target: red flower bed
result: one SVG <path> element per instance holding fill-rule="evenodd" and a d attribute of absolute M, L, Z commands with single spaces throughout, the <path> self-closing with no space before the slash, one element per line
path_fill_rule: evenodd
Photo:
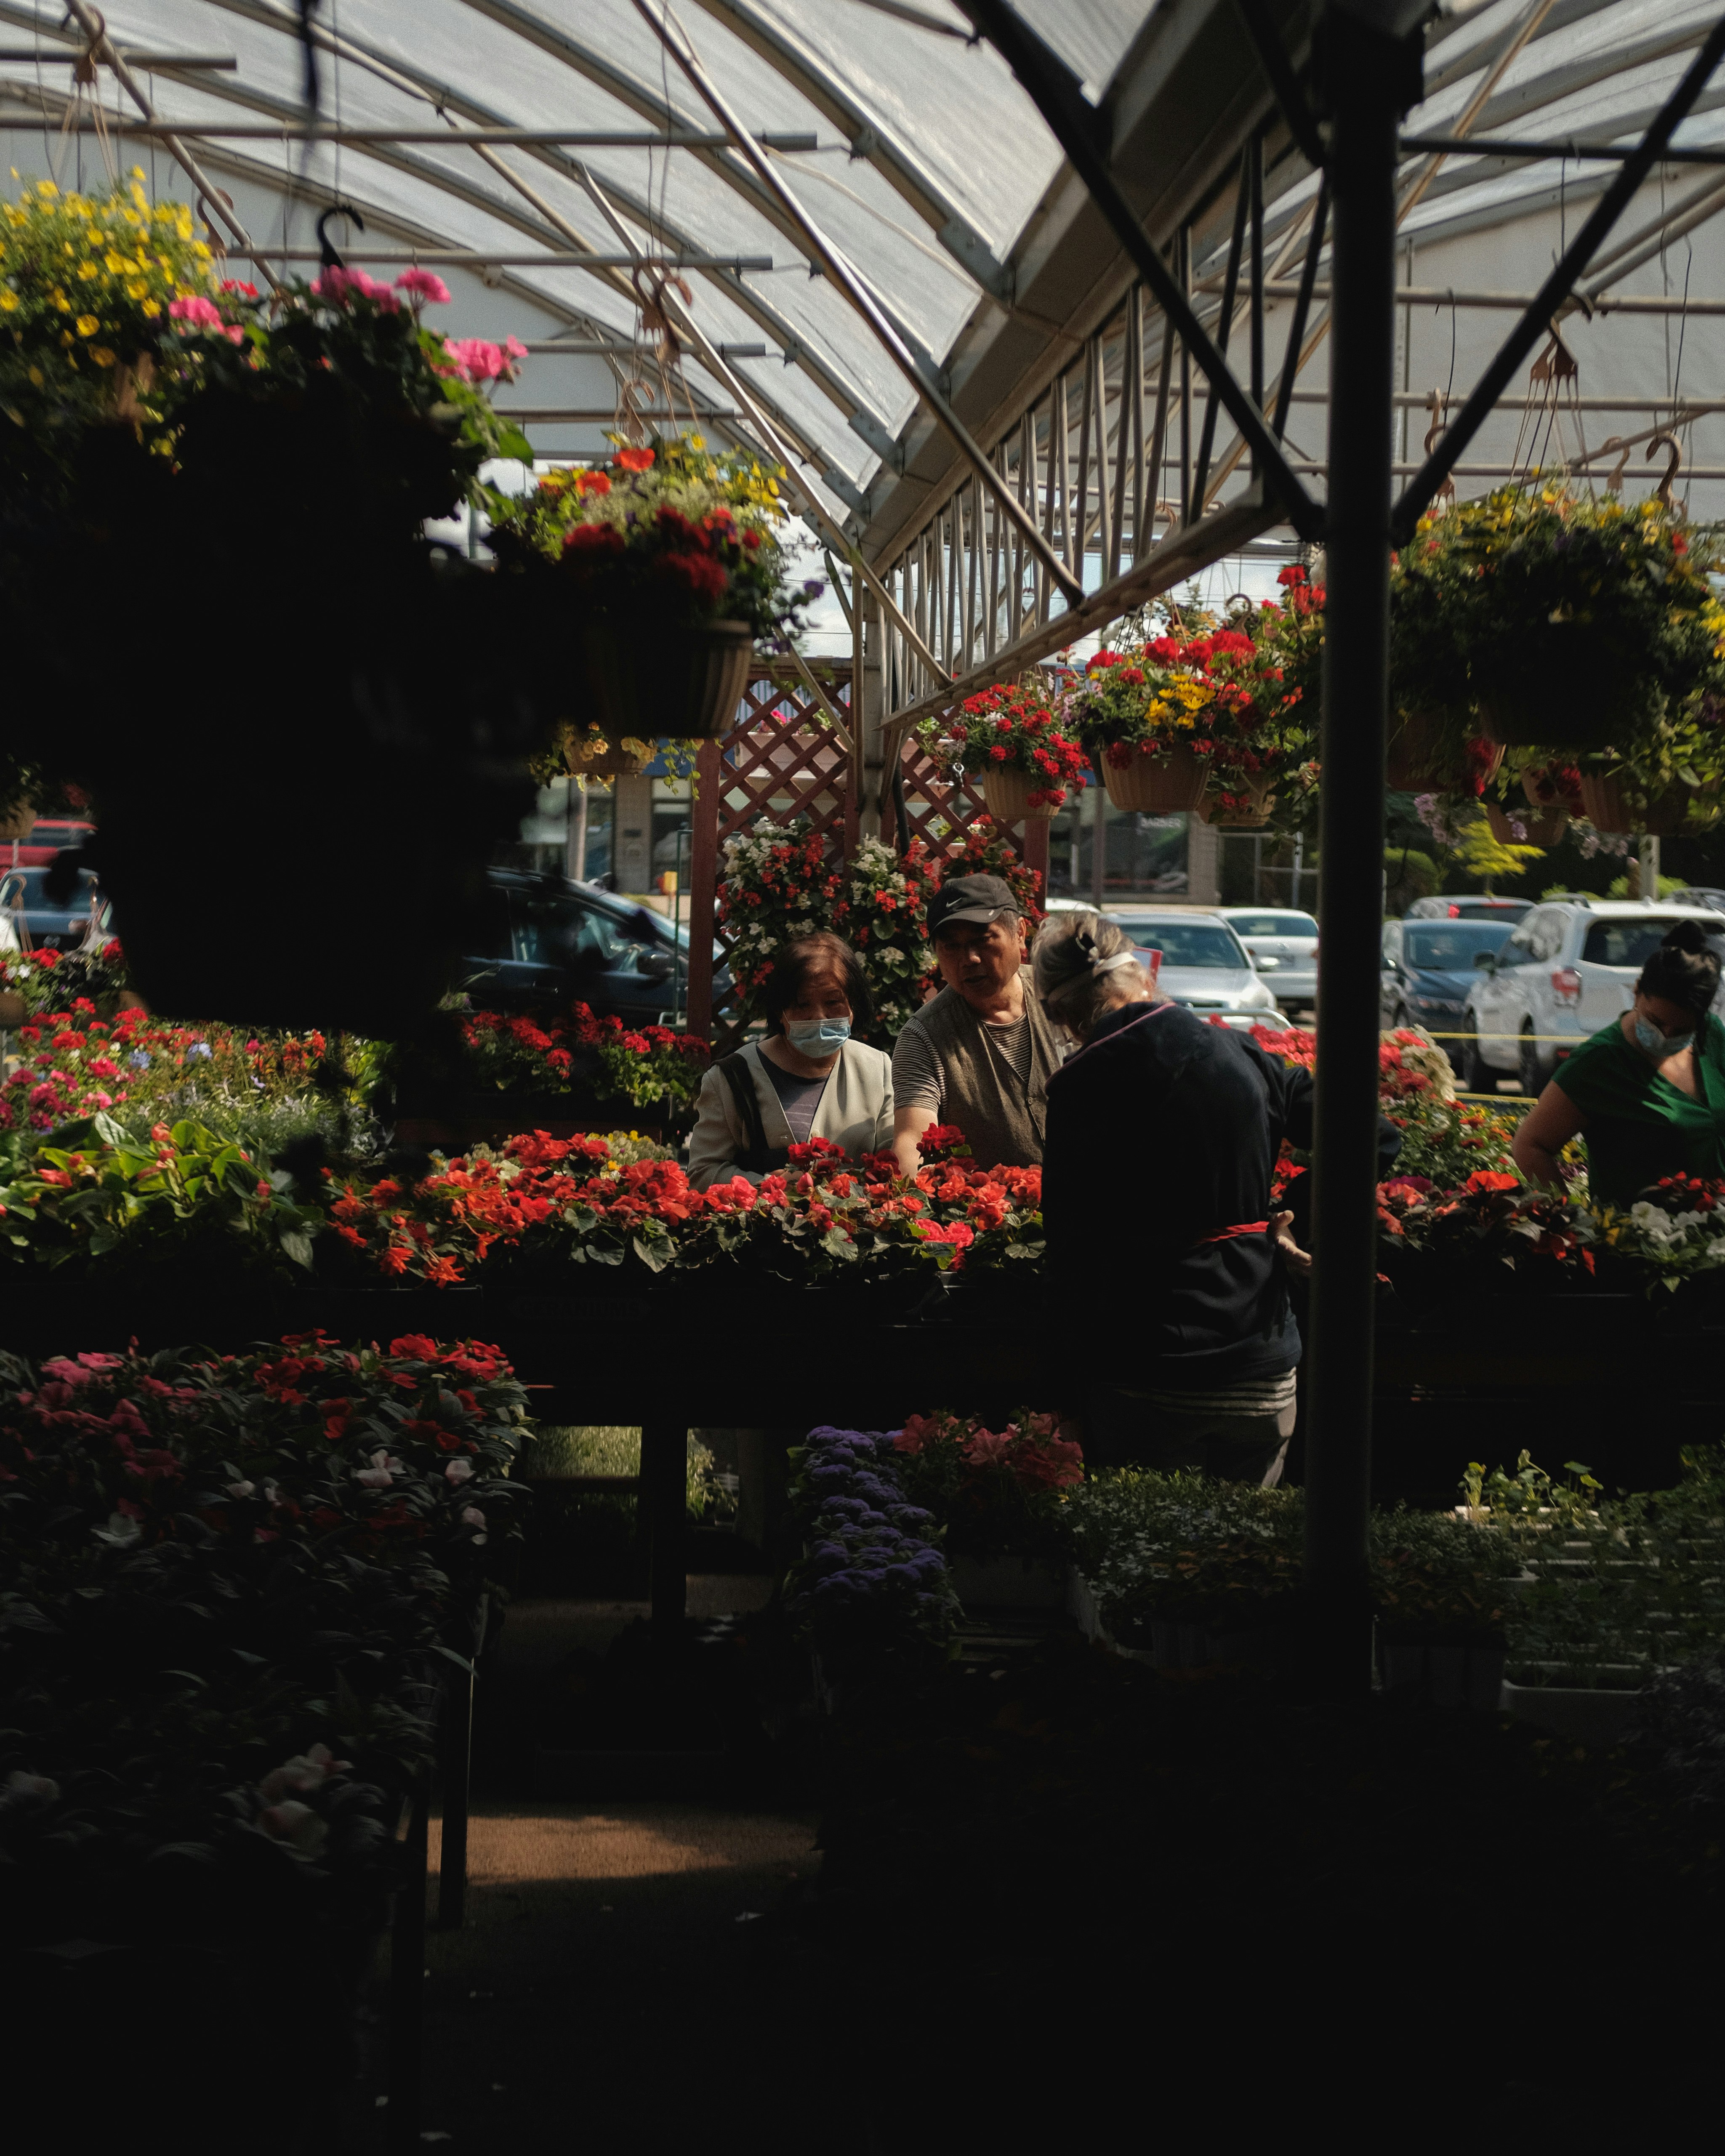
<path fill-rule="evenodd" d="M 924 1167 L 914 1179 L 901 1178 L 890 1154 L 854 1163 L 824 1139 L 792 1148 L 786 1168 L 753 1184 L 741 1177 L 698 1192 L 679 1164 L 665 1158 L 629 1158 L 629 1145 L 593 1137 L 560 1141 L 536 1132 L 510 1139 L 498 1153 L 478 1148 L 409 1190 L 396 1181 L 330 1183 L 335 1234 L 385 1273 L 448 1286 L 504 1263 L 644 1265 L 651 1271 L 739 1258 L 767 1272 L 798 1279 L 836 1276 L 860 1261 L 873 1278 L 927 1269 L 975 1269 L 1036 1260 L 1041 1253 L 1040 1169 L 1003 1167 L 981 1172 L 953 1158 Z"/>

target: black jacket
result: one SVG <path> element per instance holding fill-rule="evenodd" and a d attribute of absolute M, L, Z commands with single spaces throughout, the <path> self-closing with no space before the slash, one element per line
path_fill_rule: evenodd
<path fill-rule="evenodd" d="M 1302 1148 L 1312 1144 L 1312 1076 L 1268 1055 L 1240 1032 L 1209 1024 L 1178 1004 L 1126 1004 L 1103 1017 L 1090 1045 L 1057 1072 L 1049 1086 L 1043 1198 L 1050 1279 L 1075 1337 L 1101 1347 L 1110 1327 L 1131 1353 L 1133 1383 L 1198 1392 L 1277 1375 L 1296 1366 L 1301 1349 L 1280 1255 L 1265 1232 L 1211 1241 L 1223 1229 L 1271 1218 L 1271 1181 L 1283 1140 Z"/>

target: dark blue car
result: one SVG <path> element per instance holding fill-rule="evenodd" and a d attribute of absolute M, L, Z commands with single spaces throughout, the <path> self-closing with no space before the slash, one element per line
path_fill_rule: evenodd
<path fill-rule="evenodd" d="M 1481 955 L 1494 956 L 1517 925 L 1514 919 L 1409 919 L 1386 921 L 1383 932 L 1380 1007 L 1386 1026 L 1414 1026 L 1440 1035 L 1461 1031 L 1466 999 Z"/>
<path fill-rule="evenodd" d="M 675 1014 L 686 1008 L 689 931 L 635 901 L 557 876 L 494 868 L 488 874 L 481 931 L 460 968 L 457 979 L 475 1007 L 502 1009 L 567 1009 L 572 1002 L 584 1002 L 599 1016 L 614 1015 L 628 1024 L 673 1023 Z M 722 971 L 715 978 L 716 998 L 729 986 Z M 716 967 L 722 954 L 715 945 Z"/>

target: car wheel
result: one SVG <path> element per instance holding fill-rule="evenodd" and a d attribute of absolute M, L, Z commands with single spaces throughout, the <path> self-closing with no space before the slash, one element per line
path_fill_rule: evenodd
<path fill-rule="evenodd" d="M 1520 1040 L 1518 1061 L 1520 1086 L 1523 1093 L 1536 1097 L 1542 1092 L 1550 1074 L 1541 1059 L 1530 1026 L 1523 1029 Z"/>
<path fill-rule="evenodd" d="M 1467 1094 L 1494 1091 L 1494 1074 L 1486 1066 L 1481 1054 L 1476 1022 L 1469 1017 L 1465 1038 L 1445 1045 L 1455 1074 L 1459 1090 Z"/>

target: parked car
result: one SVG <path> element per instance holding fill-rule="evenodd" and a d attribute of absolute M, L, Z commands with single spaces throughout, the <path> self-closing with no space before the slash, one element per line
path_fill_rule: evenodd
<path fill-rule="evenodd" d="M 0 842 L 0 866 L 47 866 L 61 850 L 80 846 L 95 828 L 90 822 L 74 819 L 38 818 L 23 840 Z"/>
<path fill-rule="evenodd" d="M 1523 917 L 1537 901 L 1484 894 L 1425 897 L 1416 901 L 1406 909 L 1405 920 L 1428 919 L 1505 920 L 1512 923 Z"/>
<path fill-rule="evenodd" d="M 19 939 L 39 949 L 73 950 L 80 947 L 90 932 L 93 913 L 100 928 L 106 911 L 94 875 L 87 870 L 79 870 L 77 889 L 60 905 L 49 904 L 43 886 L 49 869 L 39 865 L 23 868 L 0 867 L 0 907 L 19 935 Z"/>
<path fill-rule="evenodd" d="M 1220 1016 L 1231 1026 L 1245 1029 L 1259 1023 L 1283 1026 L 1288 1023 L 1277 1007 L 1277 999 L 1231 926 L 1216 913 L 1189 909 L 1131 911 L 1111 907 L 1109 916 L 1130 934 L 1137 948 L 1161 951 L 1159 984 L 1163 993 L 1205 1016 Z"/>
<path fill-rule="evenodd" d="M 1273 973 L 1274 998 L 1286 1009 L 1315 1004 L 1317 992 L 1316 953 L 1318 947 L 1319 925 L 1311 915 L 1295 909 L 1226 906 L 1217 909 L 1219 916 L 1230 923 L 1262 973 Z"/>
<path fill-rule="evenodd" d="M 507 1010 L 584 1002 L 598 1015 L 614 1015 L 632 1024 L 670 1023 L 680 1003 L 686 1004 L 687 926 L 676 927 L 649 907 L 562 877 L 494 869 L 489 871 L 479 948 L 465 957 L 459 981 L 476 1004 Z M 715 996 L 725 993 L 729 977 L 721 971 L 715 978 Z M 716 967 L 723 953 L 714 945 Z"/>
<path fill-rule="evenodd" d="M 1496 953 L 1512 932 L 1512 922 L 1490 921 L 1389 920 L 1384 924 L 1380 1006 L 1384 1024 L 1391 1027 L 1417 1026 L 1440 1035 L 1457 1034 L 1461 1029 L 1468 993 L 1477 978 L 1476 964 L 1481 954 Z M 1451 1039 L 1440 1042 L 1453 1060 L 1461 1043 Z"/>
<path fill-rule="evenodd" d="M 1481 948 L 1460 1024 L 1465 1038 L 1451 1057 L 1466 1091 L 1490 1091 L 1502 1075 L 1517 1074 L 1524 1093 L 1538 1094 L 1575 1045 L 1629 1009 L 1640 968 L 1677 920 L 1695 917 L 1711 931 L 1721 930 L 1721 916 L 1707 907 L 1578 897 L 1536 906 L 1494 952 Z M 1725 988 L 1718 1005 L 1725 1012 Z"/>

